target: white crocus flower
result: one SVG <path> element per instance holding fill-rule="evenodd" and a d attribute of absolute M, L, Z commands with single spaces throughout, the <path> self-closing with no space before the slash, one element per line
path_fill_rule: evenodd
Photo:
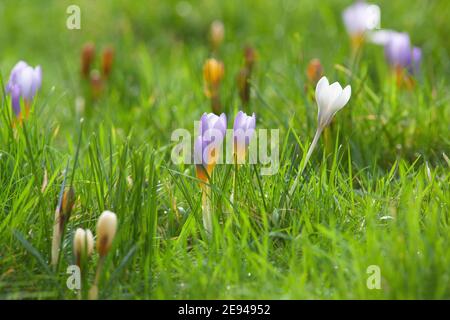
<path fill-rule="evenodd" d="M 349 100 L 351 95 L 351 88 L 349 84 L 343 89 L 337 81 L 332 84 L 330 86 L 328 80 L 324 75 L 317 84 L 315 93 L 316 101 L 318 105 L 318 120 L 319 128 L 323 128 L 328 125 L 331 121 L 336 112 L 343 108 Z"/>
<path fill-rule="evenodd" d="M 325 127 L 329 125 L 335 114 L 347 104 L 351 95 L 351 86 L 347 85 L 343 90 L 339 83 L 335 82 L 330 85 L 328 80 L 324 75 L 317 84 L 315 94 L 316 101 L 318 105 L 318 126 L 314 137 L 301 168 L 298 172 L 295 180 L 289 192 L 289 198 L 291 198 L 301 175 L 308 162 L 311 155 L 316 146 L 321 134 Z"/>

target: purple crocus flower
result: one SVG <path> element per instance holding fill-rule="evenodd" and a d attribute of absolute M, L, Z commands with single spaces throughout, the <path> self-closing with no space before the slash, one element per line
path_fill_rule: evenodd
<path fill-rule="evenodd" d="M 40 65 L 34 68 L 23 61 L 19 61 L 12 69 L 6 88 L 7 93 L 11 95 L 13 111 L 18 118 L 21 114 L 20 98 L 23 99 L 25 106 L 26 114 L 28 113 L 31 103 L 37 91 L 41 87 L 42 79 L 42 73 Z"/>
<path fill-rule="evenodd" d="M 385 55 L 388 62 L 392 67 L 406 69 L 413 73 L 418 71 L 420 66 L 421 58 L 421 49 L 417 47 L 412 47 L 411 44 L 409 35 L 406 33 L 395 32 L 391 32 L 388 37 L 386 41 L 385 47 Z"/>
<path fill-rule="evenodd" d="M 208 176 L 210 176 L 220 154 L 220 148 L 226 133 L 227 122 L 226 115 L 223 113 L 219 116 L 212 113 L 204 113 L 201 118 L 200 129 L 200 133 L 195 142 L 194 151 L 194 162 L 196 165 L 196 169 L 198 178 L 204 181 L 208 181 Z"/>
<path fill-rule="evenodd" d="M 362 1 L 358 1 L 345 9 L 342 14 L 343 21 L 347 31 L 350 36 L 354 37 L 358 37 L 363 35 L 366 31 L 371 30 L 379 26 L 380 20 L 380 9 L 377 5 L 366 3 Z"/>
<path fill-rule="evenodd" d="M 234 143 L 234 150 L 236 155 L 240 162 L 245 160 L 246 149 L 247 149 L 250 143 L 250 139 L 251 139 L 254 133 L 256 124 L 256 120 L 255 113 L 252 114 L 252 116 L 248 116 L 245 112 L 239 111 L 235 118 L 234 123 L 233 129 Z"/>

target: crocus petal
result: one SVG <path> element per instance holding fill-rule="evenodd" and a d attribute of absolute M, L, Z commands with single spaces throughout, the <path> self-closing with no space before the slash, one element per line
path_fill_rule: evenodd
<path fill-rule="evenodd" d="M 364 3 L 365 2 L 358 2 L 344 9 L 342 16 L 344 24 L 348 33 L 351 35 L 363 34 L 366 31 L 371 30 L 379 26 L 380 20 L 380 9 L 377 5 Z"/>
<path fill-rule="evenodd" d="M 32 94 L 33 98 L 39 88 L 41 87 L 42 79 L 42 71 L 40 66 L 37 66 L 34 70 L 33 75 L 32 89 Z"/>
<path fill-rule="evenodd" d="M 233 128 L 233 130 L 236 130 L 242 127 L 242 124 L 244 120 L 245 113 L 241 111 L 239 111 L 235 118 Z"/>
<path fill-rule="evenodd" d="M 419 71 L 422 58 L 422 50 L 418 47 L 414 47 L 412 51 L 412 61 L 411 72 L 413 72 L 414 73 Z"/>
<path fill-rule="evenodd" d="M 323 105 L 324 107 L 325 102 L 326 92 L 328 88 L 329 84 L 328 80 L 324 75 L 319 81 L 316 86 L 315 95 L 317 103 L 319 107 L 319 110 Z"/>
<path fill-rule="evenodd" d="M 388 61 L 392 66 L 396 66 L 405 67 L 409 66 L 411 62 L 411 52 L 410 39 L 408 33 L 395 33 L 390 36 L 388 41 L 385 46 L 385 54 Z"/>
<path fill-rule="evenodd" d="M 20 72 L 26 67 L 28 67 L 28 65 L 23 61 L 19 61 L 13 68 L 10 74 L 9 80 L 7 85 L 6 90 L 8 93 L 11 92 L 11 91 L 13 87 L 17 82 L 17 77 Z"/>
<path fill-rule="evenodd" d="M 387 30 L 381 30 L 373 31 L 368 34 L 368 40 L 374 44 L 383 45 L 383 46 L 387 44 L 393 35 L 394 37 L 397 32 L 395 31 L 385 29 Z"/>
<path fill-rule="evenodd" d="M 15 85 L 11 87 L 11 95 L 12 107 L 15 114 L 17 116 L 19 115 L 21 110 L 20 105 L 20 90 L 18 86 L 16 85 Z"/>
<path fill-rule="evenodd" d="M 333 106 L 334 112 L 334 113 L 338 111 L 344 107 L 348 102 L 350 98 L 351 94 L 351 86 L 349 85 L 347 85 L 344 89 L 340 95 L 335 101 Z"/>
<path fill-rule="evenodd" d="M 227 119 L 225 114 L 223 112 L 218 119 L 218 124 L 216 125 L 215 126 L 216 129 L 220 130 L 223 136 L 225 136 L 227 124 Z"/>
<path fill-rule="evenodd" d="M 200 127 L 201 131 L 200 133 L 201 135 L 208 130 L 208 114 L 206 113 L 204 113 L 201 118 L 200 123 Z"/>
<path fill-rule="evenodd" d="M 334 82 L 334 83 L 330 85 L 326 91 L 326 94 L 324 98 L 324 104 L 322 107 L 324 116 L 326 114 L 328 115 L 327 116 L 332 114 L 333 112 L 333 108 L 335 100 L 340 96 L 342 92 L 342 88 L 338 82 Z"/>
<path fill-rule="evenodd" d="M 200 137 L 199 135 L 195 141 L 194 148 L 194 164 L 203 164 L 203 143 L 201 135 Z"/>
<path fill-rule="evenodd" d="M 26 67 L 18 74 L 17 79 L 17 83 L 20 89 L 20 92 L 23 98 L 27 100 L 31 100 L 32 98 L 32 88 L 34 72 L 32 68 L 30 67 Z"/>

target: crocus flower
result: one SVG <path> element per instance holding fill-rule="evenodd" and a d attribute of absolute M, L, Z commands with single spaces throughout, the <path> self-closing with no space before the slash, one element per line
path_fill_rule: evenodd
<path fill-rule="evenodd" d="M 413 73 L 419 70 L 422 54 L 421 49 L 417 47 L 413 47 L 411 44 L 409 35 L 406 33 L 392 32 L 389 36 L 384 47 L 385 51 L 385 55 L 388 62 L 393 68 L 400 68 L 405 69 Z"/>
<path fill-rule="evenodd" d="M 335 113 L 341 109 L 346 105 L 350 98 L 351 92 L 351 88 L 349 84 L 343 89 L 337 81 L 332 84 L 330 86 L 328 80 L 324 75 L 317 84 L 315 93 L 316 97 L 316 101 L 318 105 L 318 126 L 322 129 L 330 123 Z"/>
<path fill-rule="evenodd" d="M 97 265 L 97 270 L 95 279 L 93 284 L 89 291 L 89 299 L 94 300 L 98 299 L 98 287 L 99 277 L 101 273 L 106 256 L 110 249 L 116 233 L 117 227 L 117 217 L 115 213 L 105 210 L 107 211 L 103 211 L 98 220 L 97 225 L 97 238 L 96 247 L 99 254 L 100 258 Z"/>
<path fill-rule="evenodd" d="M 206 96 L 211 99 L 211 103 L 213 112 L 217 114 L 219 113 L 221 108 L 219 94 L 220 84 L 222 80 L 224 73 L 224 67 L 223 63 L 215 59 L 211 58 L 206 61 L 203 67 L 204 87 L 204 91 Z"/>
<path fill-rule="evenodd" d="M 13 111 L 18 118 L 21 118 L 22 114 L 21 103 L 21 97 L 25 107 L 25 118 L 28 114 L 31 103 L 38 90 L 41 86 L 42 80 L 42 73 L 40 65 L 34 68 L 23 61 L 19 61 L 12 69 L 6 89 L 7 93 L 11 95 Z"/>
<path fill-rule="evenodd" d="M 290 199 L 298 183 L 300 177 L 312 153 L 316 146 L 321 134 L 325 127 L 329 125 L 335 114 L 347 104 L 351 95 L 351 88 L 348 84 L 343 90 L 339 83 L 335 82 L 330 85 L 328 80 L 324 75 L 317 84 L 315 92 L 316 101 L 318 106 L 318 126 L 315 135 L 306 155 L 303 165 L 299 171 L 289 193 L 289 197 Z"/>
<path fill-rule="evenodd" d="M 239 111 L 235 118 L 234 123 L 233 129 L 234 143 L 234 151 L 237 158 L 238 164 L 245 160 L 246 151 L 249 145 L 254 133 L 256 124 L 256 120 L 255 113 L 252 114 L 252 116 L 248 116 L 245 112 Z"/>
<path fill-rule="evenodd" d="M 354 49 L 358 49 L 361 44 L 364 40 L 367 31 L 371 30 L 379 26 L 380 22 L 380 9 L 377 5 L 366 3 L 362 1 L 358 1 L 345 9 L 342 14 L 343 21 L 347 31 L 350 36 L 352 40 L 352 45 Z"/>
<path fill-rule="evenodd" d="M 211 176 L 212 171 L 219 157 L 221 145 L 225 136 L 227 123 L 225 113 L 218 116 L 212 113 L 204 113 L 201 118 L 200 123 L 200 133 L 195 142 L 194 151 L 194 161 L 196 165 L 196 170 L 198 178 L 204 181 L 208 181 L 208 176 Z"/>
<path fill-rule="evenodd" d="M 104 211 L 100 216 L 97 223 L 97 250 L 100 256 L 100 257 L 104 257 L 109 251 L 116 233 L 117 225 L 117 219 L 116 214 L 110 211 Z"/>
<path fill-rule="evenodd" d="M 94 245 L 94 241 L 92 233 L 89 229 L 85 230 L 81 228 L 78 228 L 75 233 L 73 240 L 73 249 L 76 262 L 77 265 L 80 266 L 83 257 L 88 257 L 92 254 Z"/>
<path fill-rule="evenodd" d="M 201 118 L 200 129 L 200 133 L 195 142 L 194 151 L 194 162 L 196 165 L 196 173 L 198 178 L 203 182 L 208 182 L 220 154 L 221 145 L 225 136 L 227 123 L 225 113 L 218 116 L 212 113 L 208 114 L 204 113 Z M 212 218 L 211 195 L 211 189 L 209 185 L 205 183 L 201 183 L 202 195 L 202 208 L 203 224 L 206 231 L 209 235 L 212 234 L 213 227 Z"/>

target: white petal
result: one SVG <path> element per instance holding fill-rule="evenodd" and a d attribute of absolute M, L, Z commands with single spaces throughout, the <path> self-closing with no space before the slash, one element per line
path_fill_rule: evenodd
<path fill-rule="evenodd" d="M 318 104 L 319 109 L 323 108 L 324 106 L 324 97 L 326 96 L 326 92 L 328 88 L 329 84 L 328 80 L 324 75 L 319 81 L 316 86 L 315 95 L 317 104 Z"/>
<path fill-rule="evenodd" d="M 340 96 L 342 92 L 342 88 L 340 84 L 338 82 L 334 82 L 334 83 L 330 85 L 327 91 L 327 95 L 325 101 L 326 112 L 330 112 L 330 110 L 332 110 L 334 103 L 339 96 Z"/>
<path fill-rule="evenodd" d="M 388 29 L 384 30 L 373 31 L 368 34 L 368 40 L 374 44 L 383 45 L 383 46 L 387 44 L 391 38 L 391 37 L 395 36 L 396 32 L 392 30 L 386 30 Z"/>
<path fill-rule="evenodd" d="M 335 101 L 333 104 L 332 108 L 334 113 L 338 111 L 344 107 L 348 102 L 350 98 L 351 94 L 351 86 L 349 85 L 347 85 L 344 89 L 341 94 Z"/>

